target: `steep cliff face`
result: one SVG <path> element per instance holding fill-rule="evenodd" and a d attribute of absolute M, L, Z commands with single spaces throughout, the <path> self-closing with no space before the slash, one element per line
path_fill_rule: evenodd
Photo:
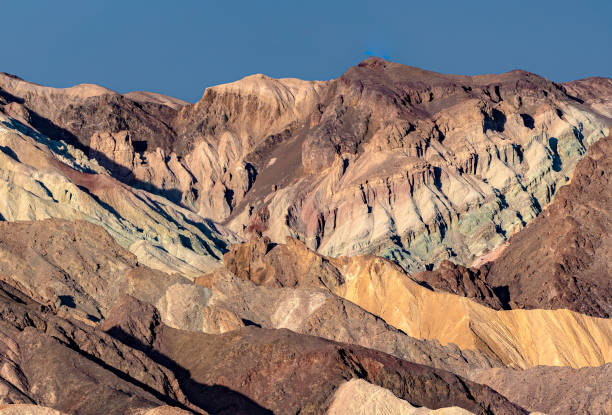
<path fill-rule="evenodd" d="M 83 220 L 103 226 L 120 245 L 134 253 L 142 263 L 163 271 L 173 273 L 177 272 L 193 278 L 217 266 L 228 242 L 239 240 L 232 232 L 215 223 L 154 194 L 125 185 L 113 178 L 107 170 L 80 150 L 61 141 L 53 140 L 0 113 L 0 219 L 7 221 L 36 220 L 55 218 L 74 220 Z"/>
<path fill-rule="evenodd" d="M 515 303 L 514 308 L 568 308 L 586 314 L 608 318 L 612 316 L 610 297 L 612 290 L 612 182 L 612 135 L 591 146 L 587 157 L 580 162 L 569 185 L 562 187 L 551 205 L 525 229 L 510 239 L 509 245 L 491 265 L 486 273 L 486 281 L 499 292 L 504 292 L 508 301 Z"/>
<path fill-rule="evenodd" d="M 446 261 L 437 269 L 416 274 L 413 279 L 434 288 L 472 298 L 494 308 L 545 308 L 549 309 L 566 308 L 592 316 L 608 318 L 612 315 L 612 305 L 609 301 L 612 281 L 610 277 L 612 216 L 612 183 L 610 179 L 612 148 L 612 137 L 608 136 L 591 146 L 586 157 L 578 163 L 571 181 L 560 189 L 554 201 L 535 219 L 525 228 L 510 238 L 508 242 L 481 258 L 469 268 Z"/>
<path fill-rule="evenodd" d="M 260 232 L 279 242 L 289 236 L 298 238 L 317 251 L 330 256 L 370 253 L 389 257 L 410 271 L 420 270 L 447 259 L 466 265 L 496 247 L 537 215 L 572 174 L 573 168 L 592 143 L 607 134 L 612 101 L 608 78 L 592 79 L 560 85 L 525 71 L 471 77 L 439 74 L 372 58 L 350 69 L 338 79 L 319 83 L 254 75 L 239 81 L 207 89 L 199 103 L 188 105 L 143 94 L 120 95 L 104 89 L 82 86 L 64 90 L 45 89 L 5 76 L 0 79 L 7 114 L 29 119 L 32 126 L 77 142 L 118 180 L 158 193 L 198 214 L 224 223 L 237 233 Z"/>
<path fill-rule="evenodd" d="M 305 176 L 270 197 L 267 234 L 275 241 L 286 235 L 297 236 L 319 252 L 333 256 L 368 252 L 392 258 L 409 270 L 416 270 L 448 258 L 467 265 L 475 258 L 493 249 L 540 212 L 550 201 L 559 186 L 566 183 L 576 162 L 583 156 L 588 146 L 608 131 L 604 118 L 566 95 L 563 88 L 532 74 L 521 72 L 473 78 L 445 76 L 374 60 L 351 69 L 334 83 L 336 89 L 317 126 L 310 131 L 302 149 L 302 161 L 306 167 L 309 153 L 322 163 L 309 170 L 326 169 L 324 174 Z M 320 154 L 326 152 L 334 157 L 327 159 Z"/>

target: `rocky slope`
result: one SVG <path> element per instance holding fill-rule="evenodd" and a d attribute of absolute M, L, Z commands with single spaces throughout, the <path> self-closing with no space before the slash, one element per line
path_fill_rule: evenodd
<path fill-rule="evenodd" d="M 12 119 L 0 114 L 0 219 L 10 221 L 61 218 L 71 220 L 85 220 L 102 226 L 124 247 L 136 254 L 141 262 L 166 272 L 175 272 L 194 277 L 217 266 L 228 242 L 237 240 L 234 234 L 221 226 L 173 203 L 162 197 L 125 185 L 111 177 L 108 172 L 94 160 L 87 157 L 83 152 L 64 142 L 53 140 Z"/>
<path fill-rule="evenodd" d="M 32 222 L 0 222 L 0 280 L 18 289 L 37 301 L 52 307 L 62 314 L 68 313 L 90 323 L 103 320 L 122 293 L 129 293 L 157 307 L 166 323 L 174 327 L 196 330 L 202 329 L 203 314 L 202 310 L 211 294 L 208 289 L 195 285 L 188 279 L 180 275 L 171 275 L 151 269 L 139 263 L 134 255 L 118 245 L 103 228 L 84 221 L 71 221 L 56 219 L 49 219 Z"/>
<path fill-rule="evenodd" d="M 612 235 L 612 182 L 609 175 L 612 170 L 612 136 L 600 140 L 590 148 L 587 155 L 577 166 L 570 183 L 560 189 L 555 199 L 542 214 L 490 256 L 482 266 L 471 269 L 445 261 L 438 269 L 415 274 L 414 279 L 437 289 L 472 298 L 494 308 L 545 308 L 550 309 L 565 308 L 592 316 L 609 318 L 612 314 L 610 295 L 612 288 L 611 267 Z"/>
<path fill-rule="evenodd" d="M 337 295 L 354 303 L 412 337 L 438 340 L 443 344 L 454 343 L 462 349 L 477 350 L 510 366 L 524 368 L 540 365 L 581 367 L 602 365 L 612 360 L 612 320 L 595 318 L 565 310 L 522 310 L 496 311 L 465 298 L 441 292 L 435 292 L 415 282 L 396 265 L 380 257 L 364 256 L 331 258 L 323 257 L 309 250 L 300 242 L 290 239 L 286 245 L 270 244 L 268 240 L 260 239 L 230 248 L 224 259 L 226 266 L 239 277 L 264 285 L 275 286 L 312 286 L 326 288 Z"/>
<path fill-rule="evenodd" d="M 164 413 L 159 407 L 166 404 L 196 413 L 270 413 L 262 404 L 273 408 L 275 413 L 295 413 L 299 407 L 303 413 L 323 413 L 336 385 L 351 377 L 362 377 L 380 386 L 389 388 L 400 397 L 418 405 L 462 406 L 476 413 L 486 413 L 486 407 L 499 414 L 521 414 L 525 412 L 488 388 L 462 379 L 450 373 L 402 361 L 382 353 L 289 332 L 248 328 L 219 336 L 171 329 L 163 324 L 155 308 L 128 296 L 121 297 L 104 322 L 97 327 L 58 315 L 53 309 L 37 302 L 15 288 L 0 283 L 0 342 L 2 402 L 6 404 L 33 404 L 49 407 L 64 413 L 132 413 L 136 410 Z M 321 377 L 319 382 L 312 383 L 315 373 Z"/>
<path fill-rule="evenodd" d="M 451 371 L 464 376 L 470 373 L 472 369 L 498 367 L 503 363 L 498 359 L 477 351 L 461 350 L 453 345 L 441 346 L 438 341 L 421 340 L 416 339 L 389 325 L 385 321 L 355 305 L 323 289 L 310 287 L 286 288 L 276 288 L 261 286 L 243 280 L 228 272 L 215 271 L 215 273 L 196 279 L 196 283 L 208 287 L 212 293 L 206 307 L 209 312 L 210 326 L 223 326 L 226 332 L 247 325 L 253 325 L 277 329 L 286 328 L 298 333 L 311 335 L 339 342 L 354 344 L 385 352 L 405 360 Z M 203 331 L 212 333 L 217 332 L 208 328 Z"/>
<path fill-rule="evenodd" d="M 313 335 L 341 342 L 356 344 L 383 351 L 404 359 L 466 375 L 471 369 L 501 366 L 501 361 L 476 352 L 462 351 L 455 347 L 442 347 L 439 343 L 414 339 L 387 324 L 379 318 L 325 290 L 309 288 L 289 289 L 261 287 L 243 280 L 224 270 L 219 270 L 196 279 L 196 284 L 183 276 L 166 274 L 139 264 L 135 256 L 121 247 L 99 226 L 82 221 L 72 222 L 56 218 L 32 222 L 0 222 L 0 280 L 54 310 L 60 315 L 68 315 L 90 325 L 105 319 L 122 294 L 127 293 L 157 308 L 164 323 L 174 328 L 211 333 L 222 333 L 253 324 L 272 329 L 287 328 L 300 333 Z"/>
<path fill-rule="evenodd" d="M 258 75 L 208 89 L 195 105 L 151 92 L 118 93 L 92 84 L 58 90 L 0 73 L 0 413 L 232 414 L 237 413 L 401 413 L 522 414 L 527 410 L 556 414 L 609 412 L 612 347 L 610 291 L 610 164 L 612 112 L 612 79 L 597 77 L 559 85 L 525 71 L 469 77 L 439 74 L 371 58 L 329 82 L 274 79 Z"/>
<path fill-rule="evenodd" d="M 67 140 L 81 148 L 122 181 L 157 192 L 203 216 L 224 222 L 237 232 L 261 231 L 280 243 L 289 235 L 305 241 L 310 247 L 330 256 L 372 253 L 392 258 L 408 270 L 419 270 L 448 258 L 465 265 L 504 242 L 515 230 L 523 227 L 547 205 L 591 144 L 607 134 L 611 111 L 609 79 L 601 78 L 560 85 L 523 71 L 471 77 L 439 74 L 371 58 L 350 69 L 335 81 L 315 82 L 252 76 L 236 82 L 207 89 L 199 103 L 188 105 L 144 94 L 120 95 L 98 87 L 81 86 L 63 90 L 41 87 L 5 75 L 0 78 L 5 113 L 25 120 L 45 134 Z"/>
<path fill-rule="evenodd" d="M 407 402 L 399 399 L 388 390 L 378 387 L 360 379 L 353 379 L 340 386 L 334 395 L 333 401 L 327 413 L 329 415 L 355 414 L 356 415 L 377 414 L 396 415 L 435 415 L 470 415 L 470 412 L 458 407 L 444 408 L 436 410 L 430 410 L 427 408 L 415 408 Z"/>
<path fill-rule="evenodd" d="M 579 414 L 602 415 L 612 413 L 612 365 L 608 364 L 600 367 L 578 369 L 554 367 L 539 367 L 523 371 L 508 369 L 477 370 L 470 376 L 475 381 L 487 384 L 524 408 L 543 412 L 549 415 L 566 415 Z"/>
<path fill-rule="evenodd" d="M 502 290 L 507 293 L 506 301 L 514 303 L 516 308 L 567 308 L 590 315 L 607 318 L 612 317 L 612 303 L 609 296 L 612 291 L 612 154 L 612 135 L 590 148 L 588 156 L 580 162 L 570 183 L 560 189 L 553 203 L 523 231 L 511 238 L 509 246 L 501 254 L 498 259 L 492 262 L 486 276 L 486 282 L 498 292 Z"/>
<path fill-rule="evenodd" d="M 188 370 L 194 382 L 206 384 L 218 384 L 242 393 L 275 413 L 323 413 L 329 405 L 335 389 L 348 378 L 358 377 L 390 390 L 397 396 L 415 405 L 433 408 L 460 406 L 474 413 L 526 413 L 491 390 L 461 379 L 449 373 L 406 362 L 381 353 L 359 347 L 330 342 L 319 338 L 299 335 L 287 330 L 268 330 L 249 327 L 237 331 L 216 335 L 179 332 L 172 329 L 164 329 L 156 334 L 154 348 Z"/>

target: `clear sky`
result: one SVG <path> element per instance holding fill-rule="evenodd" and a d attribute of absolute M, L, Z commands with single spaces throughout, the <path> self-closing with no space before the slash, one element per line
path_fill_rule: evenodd
<path fill-rule="evenodd" d="M 200 98 L 205 87 L 235 80 L 252 73 L 262 73 L 275 77 L 296 77 L 304 79 L 332 79 L 370 55 L 439 72 L 464 74 L 497 73 L 519 68 L 537 73 L 555 81 L 564 81 L 592 76 L 612 76 L 612 0 L 472 1 L 468 0 L 390 1 L 294 1 L 98 0 L 20 0 L 1 3 L 0 71 L 14 73 L 27 80 L 50 86 L 63 87 L 85 82 L 96 83 L 123 93 L 135 90 L 147 90 L 168 94 L 193 102 Z"/>

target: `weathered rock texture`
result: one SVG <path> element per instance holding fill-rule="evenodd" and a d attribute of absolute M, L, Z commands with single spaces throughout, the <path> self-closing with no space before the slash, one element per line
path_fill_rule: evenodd
<path fill-rule="evenodd" d="M 164 327 L 156 333 L 153 348 L 176 362 L 190 373 L 195 387 L 199 384 L 211 384 L 237 391 L 277 414 L 301 413 L 306 414 L 324 413 L 331 402 L 334 390 L 348 378 L 363 378 L 369 382 L 390 390 L 399 397 L 415 405 L 433 408 L 459 406 L 478 414 L 492 413 L 526 413 L 490 390 L 446 372 L 402 361 L 380 352 L 293 333 L 288 330 L 267 330 L 254 327 L 249 327 L 220 335 L 181 332 Z M 214 413 L 222 410 L 216 408 L 208 410 Z"/>
<path fill-rule="evenodd" d="M 201 215 L 225 223 L 238 233 L 263 232 L 279 243 L 287 236 L 297 237 L 321 253 L 332 256 L 371 253 L 392 258 L 408 270 L 419 270 L 448 258 L 465 265 L 504 242 L 515 230 L 523 227 L 550 202 L 557 189 L 569 179 L 575 165 L 594 141 L 607 134 L 612 104 L 609 78 L 597 78 L 561 85 L 524 71 L 471 77 L 439 74 L 371 58 L 352 68 L 335 81 L 311 82 L 254 75 L 236 82 L 207 89 L 194 106 L 145 93 L 120 95 L 96 86 L 79 86 L 63 90 L 37 86 L 6 75 L 0 76 L 4 113 L 24 121 L 51 137 L 65 139 L 95 159 L 115 177 L 127 183 L 159 193 Z"/>
<path fill-rule="evenodd" d="M 3 365 L 0 380 L 3 389 L 2 400 L 4 404 L 36 404 L 67 413 L 96 414 L 108 413 L 127 414 L 135 410 L 161 412 L 160 405 L 166 404 L 202 414 L 243 414 L 270 413 L 268 408 L 279 414 L 292 413 L 324 413 L 336 387 L 347 379 L 359 377 L 391 390 L 402 398 L 417 405 L 465 407 L 475 413 L 522 414 L 526 413 L 489 388 L 462 379 L 451 373 L 403 361 L 380 352 L 293 333 L 287 330 L 266 330 L 253 327 L 218 335 L 182 331 L 165 326 L 154 307 L 127 296 L 121 298 L 101 325 L 96 327 L 58 315 L 54 310 L 34 301 L 21 292 L 0 282 L 0 356 Z"/>
<path fill-rule="evenodd" d="M 36 302 L 20 291 L 2 282 L 0 286 L 0 358 L 2 362 L 0 381 L 2 392 L 0 400 L 4 404 L 34 404 L 49 407 L 67 414 L 79 413 L 84 414 L 128 413 L 134 409 L 151 409 L 167 403 L 205 413 L 189 403 L 181 390 L 174 374 L 164 366 L 157 364 L 140 351 L 131 348 L 91 325 L 59 315 L 50 307 Z"/>
<path fill-rule="evenodd" d="M 159 94 L 136 92 L 123 95 L 91 84 L 61 89 L 40 86 L 0 73 L 0 403 L 3 411 L 42 413 L 216 414 L 362 412 L 431 413 L 518 414 L 527 413 L 494 391 L 457 375 L 488 382 L 524 408 L 557 414 L 610 412 L 608 363 L 612 360 L 612 324 L 610 318 L 610 138 L 604 139 L 612 122 L 612 79 L 593 78 L 560 85 L 524 71 L 472 77 L 443 75 L 371 58 L 334 80 L 319 83 L 254 75 L 236 82 L 207 89 L 200 101 L 193 105 Z M 565 401 L 554 400 L 554 391 L 565 393 Z M 252 235 L 250 242 L 229 246 Z M 403 271 L 425 271 L 411 276 Z"/>
<path fill-rule="evenodd" d="M 396 265 L 380 257 L 364 256 L 331 258 L 323 257 L 311 251 L 301 242 L 291 240 L 285 245 L 269 245 L 266 240 L 252 241 L 230 249 L 223 258 L 229 269 L 237 275 L 257 283 L 273 286 L 283 285 L 286 280 L 290 286 L 296 285 L 326 288 L 337 295 L 356 304 L 412 337 L 424 339 L 438 339 L 443 345 L 454 343 L 462 349 L 477 350 L 510 366 L 524 368 L 540 365 L 581 367 L 601 365 L 612 361 L 612 320 L 591 317 L 567 310 L 507 310 L 497 311 L 465 298 L 442 292 L 434 292 L 414 281 Z M 300 272 L 308 269 L 314 272 Z"/>
<path fill-rule="evenodd" d="M 61 218 L 71 220 L 84 220 L 103 226 L 119 244 L 133 252 L 141 262 L 160 270 L 171 273 L 177 272 L 192 278 L 217 266 L 228 242 L 237 240 L 234 234 L 213 222 L 175 204 L 162 197 L 125 185 L 111 177 L 107 171 L 79 150 L 62 142 L 52 140 L 36 132 L 27 126 L 0 114 L 0 219 L 10 221 Z"/>
<path fill-rule="evenodd" d="M 604 415 L 612 413 L 612 365 L 608 364 L 600 367 L 578 369 L 554 367 L 539 367 L 523 371 L 508 369 L 477 370 L 471 374 L 472 380 L 487 384 L 514 402 L 529 410 L 542 412 L 551 415 L 570 415 L 577 414 Z"/>
<path fill-rule="evenodd" d="M 589 149 L 587 157 L 578 163 L 571 181 L 560 189 L 555 199 L 540 216 L 485 259 L 478 268 L 468 268 L 445 261 L 437 269 L 416 274 L 413 278 L 427 286 L 468 297 L 494 308 L 539 308 L 552 309 L 565 308 L 593 316 L 609 318 L 612 314 L 612 303 L 609 296 L 612 291 L 612 200 L 612 183 L 610 176 L 612 169 L 612 136 L 600 140 Z"/>
<path fill-rule="evenodd" d="M 211 293 L 207 288 L 195 285 L 188 279 L 179 275 L 170 275 L 149 268 L 140 264 L 135 256 L 118 245 L 103 228 L 85 221 L 72 222 L 58 219 L 49 219 L 33 222 L 0 222 L 0 280 L 18 289 L 37 301 L 55 309 L 60 313 L 69 314 L 91 324 L 105 318 L 111 308 L 123 293 L 128 293 L 158 308 L 166 324 L 183 329 L 202 330 L 203 321 L 210 321 L 204 310 Z"/>
<path fill-rule="evenodd" d="M 421 340 L 410 337 L 396 328 L 388 325 L 385 321 L 354 304 L 335 295 L 325 289 L 309 287 L 281 288 L 258 286 L 249 281 L 245 281 L 227 272 L 216 271 L 195 281 L 210 288 L 212 295 L 205 309 L 212 309 L 218 314 L 229 316 L 225 325 L 233 329 L 239 328 L 242 324 L 235 324 L 235 316 L 239 316 L 240 320 L 245 324 L 277 329 L 286 328 L 298 333 L 307 334 L 339 342 L 354 344 L 388 353 L 405 360 L 451 371 L 460 375 L 467 375 L 473 368 L 488 368 L 502 366 L 502 362 L 498 359 L 477 351 L 467 350 L 463 351 L 453 345 L 441 346 L 437 340 Z M 215 333 L 213 329 L 204 332 Z"/>
<path fill-rule="evenodd" d="M 487 283 L 506 296 L 505 300 L 512 303 L 515 308 L 567 308 L 590 315 L 608 318 L 612 316 L 612 136 L 601 140 L 589 149 L 588 156 L 580 162 L 570 183 L 560 189 L 552 204 L 537 218 L 522 231 L 511 238 L 509 245 L 496 260 L 492 262 L 486 276 Z"/>
<path fill-rule="evenodd" d="M 388 390 L 371 384 L 361 379 L 353 379 L 341 385 L 335 393 L 333 401 L 327 413 L 329 415 L 342 415 L 346 414 L 363 415 L 377 414 L 382 415 L 469 415 L 472 413 L 461 408 L 454 407 L 435 410 L 431 410 L 427 408 L 417 408 L 398 398 Z"/>
<path fill-rule="evenodd" d="M 165 274 L 139 264 L 135 256 L 122 248 L 100 227 L 84 221 L 72 222 L 56 219 L 32 222 L 0 222 L 0 279 L 10 286 L 15 287 L 64 316 L 68 315 L 89 324 L 108 318 L 111 307 L 116 308 L 115 314 L 125 314 L 119 302 L 122 294 L 127 293 L 157 308 L 164 323 L 172 327 L 209 333 L 221 333 L 241 328 L 247 324 L 257 324 L 266 328 L 287 328 L 300 333 L 314 335 L 341 342 L 357 344 L 386 352 L 407 360 L 465 374 L 474 368 L 488 368 L 502 365 L 500 360 L 470 350 L 463 352 L 456 347 L 442 347 L 439 343 L 414 339 L 388 325 L 384 321 L 353 304 L 319 288 L 273 288 L 261 287 L 221 270 L 196 279 L 197 285 L 182 276 Z M 316 254 L 304 249 L 304 254 L 319 258 Z"/>

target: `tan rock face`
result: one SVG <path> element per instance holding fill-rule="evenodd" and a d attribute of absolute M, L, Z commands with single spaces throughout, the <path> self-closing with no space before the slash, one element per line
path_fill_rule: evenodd
<path fill-rule="evenodd" d="M 62 315 L 68 315 L 90 324 L 105 319 L 122 294 L 128 293 L 158 308 L 164 322 L 172 327 L 201 331 L 205 322 L 211 320 L 205 309 L 211 294 L 209 289 L 195 285 L 188 279 L 179 275 L 169 275 L 141 265 L 133 254 L 118 245 L 111 236 L 100 227 L 85 221 L 72 222 L 58 219 L 49 219 L 32 222 L 0 222 L 0 280 L 13 287 L 17 288 L 35 300 L 55 310 Z M 220 327 L 225 327 L 229 324 L 226 320 Z"/>
<path fill-rule="evenodd" d="M 253 75 L 240 81 L 207 89 L 199 103 L 189 105 L 146 93 L 120 95 L 93 87 L 58 90 L 40 87 L 4 75 L 0 81 L 7 103 L 21 105 L 25 111 L 11 111 L 25 119 L 34 114 L 52 121 L 51 126 L 31 117 L 31 124 L 53 138 L 63 138 L 82 149 L 123 181 L 162 195 L 205 217 L 224 222 L 240 234 L 257 227 L 275 242 L 283 242 L 286 236 L 296 237 L 318 252 L 332 256 L 371 253 L 394 259 L 408 270 L 419 270 L 448 258 L 465 265 L 503 243 L 515 230 L 522 228 L 547 205 L 591 144 L 607 134 L 612 103 L 608 79 L 592 79 L 559 85 L 524 71 L 474 77 L 443 75 L 371 58 L 330 82 L 310 82 Z"/>
<path fill-rule="evenodd" d="M 539 365 L 580 367 L 601 365 L 612 361 L 612 322 L 608 319 L 594 318 L 566 310 L 520 310 L 496 311 L 463 297 L 427 289 L 413 280 L 396 265 L 380 257 L 366 256 L 315 259 L 316 255 L 303 253 L 294 253 L 283 257 L 282 252 L 287 249 L 308 251 L 304 245 L 294 244 L 283 247 L 276 246 L 258 260 L 261 266 L 246 271 L 245 266 L 238 267 L 244 271 L 237 275 L 255 282 L 274 286 L 277 282 L 268 278 L 261 278 L 260 269 L 275 269 L 264 274 L 284 273 L 289 274 L 293 269 L 308 268 L 308 263 L 324 263 L 340 275 L 339 284 L 327 286 L 323 278 L 317 280 L 304 274 L 286 275 L 285 279 L 294 279 L 305 286 L 318 285 L 378 316 L 410 336 L 422 339 L 439 340 L 443 345 L 454 343 L 462 349 L 477 350 L 512 367 L 526 368 Z M 223 259 L 233 267 L 237 257 L 232 255 L 242 250 L 233 248 Z M 299 258 L 307 262 L 297 267 L 292 264 Z"/>
<path fill-rule="evenodd" d="M 470 415 L 472 413 L 464 409 L 456 407 L 450 408 L 443 408 L 436 410 L 430 410 L 426 408 L 417 408 L 398 398 L 388 390 L 371 384 L 361 379 L 352 379 L 339 387 L 334 396 L 332 403 L 327 413 L 329 415 L 342 415 L 346 414 L 363 415 L 375 414 L 388 415 L 425 415 L 429 414 L 444 415 Z"/>
<path fill-rule="evenodd" d="M 193 278 L 217 266 L 228 241 L 236 240 L 236 235 L 221 226 L 165 199 L 143 190 L 129 187 L 111 177 L 103 167 L 80 151 L 64 143 L 52 140 L 1 115 L 0 144 L 4 150 L 0 154 L 0 212 L 1 219 L 10 221 L 61 218 L 71 220 L 84 220 L 103 226 L 120 245 L 136 254 L 140 262 L 169 273 L 178 272 Z M 113 148 L 120 148 L 131 138 L 123 133 L 105 137 L 112 142 Z M 115 153 L 120 157 L 122 149 Z"/>
<path fill-rule="evenodd" d="M 414 282 L 395 266 L 379 258 L 367 257 L 357 257 L 349 259 L 338 259 L 338 265 L 347 282 L 338 289 L 336 293 L 384 319 L 390 324 L 417 338 L 438 339 L 443 344 L 454 343 L 463 349 L 475 349 L 497 356 L 507 365 L 524 368 L 540 365 L 581 367 L 586 366 L 597 366 L 610 362 L 612 358 L 612 321 L 587 316 L 566 310 L 513 310 L 495 311 L 467 299 L 450 294 L 432 292 Z"/>
<path fill-rule="evenodd" d="M 9 405 L 0 405 L 0 414 L 3 415 L 63 415 L 63 413 L 55 410 L 51 408 L 35 405 L 29 404 L 13 404 Z"/>

